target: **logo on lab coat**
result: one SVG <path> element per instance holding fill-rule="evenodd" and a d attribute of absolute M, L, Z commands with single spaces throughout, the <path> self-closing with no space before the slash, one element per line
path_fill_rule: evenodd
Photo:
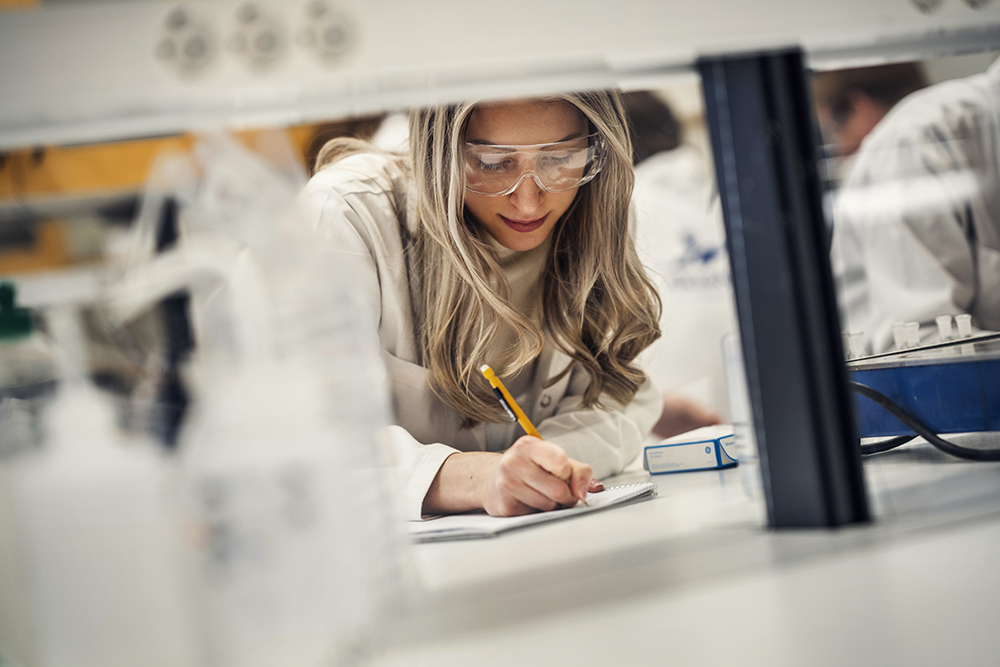
<path fill-rule="evenodd" d="M 703 239 L 698 239 L 696 235 L 688 230 L 679 235 L 678 251 L 662 265 L 661 270 L 666 287 L 671 290 L 686 291 L 703 291 L 729 287 L 730 279 L 727 255 L 724 244 L 711 242 Z"/>

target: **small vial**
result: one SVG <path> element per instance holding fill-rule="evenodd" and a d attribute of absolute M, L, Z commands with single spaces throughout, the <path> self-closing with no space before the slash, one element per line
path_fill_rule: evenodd
<path fill-rule="evenodd" d="M 904 329 L 905 327 L 905 322 L 895 322 L 892 326 L 892 334 L 896 350 L 902 350 L 906 348 L 905 333 Z"/>
<path fill-rule="evenodd" d="M 919 324 L 918 322 L 906 322 L 904 328 L 905 340 L 907 348 L 914 348 L 919 347 L 920 343 Z"/>
<path fill-rule="evenodd" d="M 849 335 L 849 343 L 850 355 L 852 359 L 860 358 L 866 356 L 864 334 L 863 332 L 851 332 Z"/>
<path fill-rule="evenodd" d="M 970 338 L 972 334 L 971 315 L 967 314 L 963 314 L 955 316 L 955 320 L 957 325 L 958 334 L 958 338 L 962 339 L 966 338 Z"/>
<path fill-rule="evenodd" d="M 946 342 L 953 339 L 952 317 L 948 315 L 937 316 L 936 321 L 935 319 L 938 329 L 940 342 Z"/>

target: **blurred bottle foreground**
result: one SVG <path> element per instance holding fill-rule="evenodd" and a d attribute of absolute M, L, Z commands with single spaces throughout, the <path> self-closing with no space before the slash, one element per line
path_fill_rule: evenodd
<path fill-rule="evenodd" d="M 41 439 L 40 414 L 52 392 L 55 374 L 53 354 L 50 342 L 37 328 L 33 312 L 18 305 L 15 286 L 8 282 L 0 282 L 0 459 L 37 446 Z"/>
<path fill-rule="evenodd" d="M 384 620 L 403 602 L 405 557 L 381 434 L 390 417 L 372 316 L 351 294 L 351 269 L 325 251 L 298 217 L 296 200 L 304 178 L 273 142 L 270 162 L 223 136 L 201 140 L 194 153 L 165 156 L 154 170 L 120 265 L 109 271 L 105 313 L 118 323 L 128 322 L 180 290 L 187 291 L 194 350 L 180 370 L 190 401 L 181 424 L 176 451 L 166 452 L 138 434 L 122 435 L 107 399 L 84 379 L 81 344 L 56 339 L 63 356 L 78 357 L 63 365 L 58 393 L 42 417 L 46 427 L 41 446 L 0 461 L 0 657 L 17 665 L 34 666 L 353 664 L 373 648 Z M 178 238 L 168 250 L 156 249 L 160 211 L 169 200 L 178 210 Z"/>

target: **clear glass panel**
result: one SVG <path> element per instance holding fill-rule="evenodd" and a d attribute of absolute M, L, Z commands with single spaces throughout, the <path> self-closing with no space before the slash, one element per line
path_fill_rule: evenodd
<path fill-rule="evenodd" d="M 827 184 L 826 208 L 831 226 L 831 258 L 843 319 L 845 347 L 851 379 L 882 394 L 857 399 L 857 413 L 870 490 L 877 514 L 907 516 L 924 512 L 971 511 L 985 502 L 995 502 L 998 488 L 983 481 L 995 472 L 995 465 L 947 466 L 963 458 L 997 460 L 1000 425 L 1000 356 L 988 337 L 1000 329 L 1000 73 L 992 53 L 817 73 L 813 80 L 816 110 L 824 142 L 823 174 Z M 920 428 L 887 411 L 885 397 L 928 428 L 929 435 L 880 454 Z M 915 461 L 935 461 L 943 465 L 917 466 Z"/>
<path fill-rule="evenodd" d="M 659 288 L 664 310 L 661 320 L 662 336 L 647 353 L 647 367 L 657 384 L 669 393 L 697 402 L 716 414 L 724 422 L 730 422 L 720 345 L 723 337 L 737 330 L 723 223 L 698 81 L 693 79 L 679 79 L 671 88 L 627 93 L 625 100 L 632 128 L 636 178 L 633 202 L 636 219 L 635 235 L 638 253 Z M 661 435 L 668 436 L 686 429 L 662 425 Z"/>
<path fill-rule="evenodd" d="M 952 339 L 964 335 L 966 313 L 973 336 L 1000 329 L 996 307 L 1000 292 L 1000 235 L 992 215 L 1000 214 L 996 103 L 985 57 L 891 69 L 892 104 L 853 92 L 836 101 L 828 89 L 842 72 L 819 73 L 814 80 L 818 116 L 825 132 L 823 172 L 831 228 L 833 261 L 846 324 L 851 377 L 886 393 L 934 427 L 938 416 L 924 410 L 921 395 L 909 403 L 871 374 L 888 372 L 893 383 L 916 367 L 940 374 L 924 382 L 936 410 L 964 390 L 963 409 L 995 393 L 997 345 L 959 340 L 955 346 L 914 353 L 905 326 L 901 334 L 907 357 L 874 356 L 896 346 L 892 325 L 897 321 L 916 322 L 916 346 L 934 345 L 942 336 L 936 317 L 950 314 Z M 759 472 L 750 442 L 739 443 L 739 468 L 650 477 L 638 458 L 613 480 L 617 484 L 654 480 L 665 502 L 628 511 L 602 513 L 582 532 L 527 532 L 482 548 L 475 543 L 417 550 L 418 568 L 430 592 L 428 621 L 411 618 L 415 633 L 445 639 L 455 626 L 467 629 L 586 604 L 683 586 L 760 565 L 760 543 L 780 558 L 817 552 L 858 534 L 845 531 L 827 541 L 797 534 L 762 534 L 763 514 Z M 722 218 L 698 78 L 676 77 L 649 91 L 630 91 L 625 97 L 634 143 L 635 187 L 631 201 L 636 248 L 663 301 L 662 336 L 641 358 L 663 395 L 665 411 L 655 432 L 662 438 L 721 421 L 750 436 L 748 403 L 733 333 L 738 332 Z M 0 276 L 14 277 L 24 303 L 46 312 L 60 305 L 94 302 L 106 269 L 128 252 L 126 231 L 141 214 L 138 203 L 163 150 L 189 151 L 196 139 L 186 136 L 88 146 L 56 147 L 8 152 L 0 165 Z M 163 359 L 171 353 L 170 318 L 160 309 L 121 323 L 99 308 L 86 308 L 87 372 L 119 399 L 118 421 L 132 433 L 163 432 L 162 423 L 185 397 L 160 390 L 167 382 Z M 945 466 L 956 459 L 918 440 L 865 459 L 868 485 L 878 518 L 926 524 L 928 516 L 959 517 L 997 504 L 996 465 Z M 240 137 L 300 181 L 313 170 L 328 139 L 345 136 L 371 140 L 385 151 L 403 150 L 409 139 L 405 112 L 284 129 L 285 145 L 268 133 L 247 132 Z M 859 409 L 866 446 L 899 432 L 879 421 L 878 407 Z M 963 447 L 982 448 L 997 443 L 976 434 L 945 437 Z M 297 503 L 308 484 L 293 474 L 284 488 Z M 538 581 L 558 592 L 536 610 L 520 602 L 539 602 Z M 974 363 L 978 379 L 950 371 L 954 359 Z M 519 602 L 497 610 L 482 601 L 502 594 Z M 926 77 L 900 93 L 907 69 Z M 996 401 L 980 412 L 996 430 Z M 392 532 L 372 519 L 370 533 L 381 539 Z M 892 312 L 877 316 L 872 304 L 877 296 Z M 576 583 L 597 580 L 593 591 L 576 587 Z"/>
<path fill-rule="evenodd" d="M 162 166 L 171 156 L 190 154 L 198 139 L 194 134 L 74 146 L 49 146 L 8 151 L 0 155 L 0 281 L 10 281 L 16 286 L 16 304 L 31 309 L 38 333 L 48 335 L 47 311 L 65 307 L 82 308 L 87 344 L 87 374 L 122 400 L 121 423 L 141 431 L 150 428 L 149 419 L 158 420 L 158 407 L 135 410 L 130 398 L 148 382 L 159 383 L 160 361 L 167 352 L 162 315 L 154 309 L 121 326 L 112 322 L 98 304 L 106 298 L 110 272 L 134 250 L 130 231 L 141 217 L 141 203 L 150 178 L 163 178 Z M 323 143 L 335 136 L 371 137 L 382 123 L 382 116 L 368 116 L 274 130 L 240 132 L 235 135 L 244 145 L 268 159 L 277 170 L 303 182 L 312 169 Z M 47 372 L 39 375 L 39 390 L 50 391 L 55 370 L 50 363 Z"/>

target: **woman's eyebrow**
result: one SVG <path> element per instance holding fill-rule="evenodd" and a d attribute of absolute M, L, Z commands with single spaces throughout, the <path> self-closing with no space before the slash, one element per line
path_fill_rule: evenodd
<path fill-rule="evenodd" d="M 587 136 L 581 132 L 574 132 L 559 140 L 553 142 L 549 142 L 538 144 L 528 144 L 531 146 L 545 146 Z M 507 147 L 514 145 L 503 144 L 499 144 L 482 139 L 473 139 L 471 140 L 467 140 L 467 143 L 475 145 Z"/>

